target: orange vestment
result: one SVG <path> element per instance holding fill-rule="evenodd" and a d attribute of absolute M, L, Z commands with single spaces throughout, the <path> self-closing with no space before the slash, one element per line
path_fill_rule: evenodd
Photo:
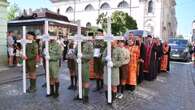
<path fill-rule="evenodd" d="M 163 55 L 161 59 L 161 68 L 160 66 L 161 70 L 162 71 L 167 71 L 168 63 L 168 54 L 167 54 L 169 50 L 169 46 L 168 45 L 164 43 L 162 46 L 163 46 Z"/>
<path fill-rule="evenodd" d="M 127 47 L 130 52 L 130 56 L 129 69 L 128 77 L 127 82 L 128 85 L 136 85 L 137 83 L 137 76 L 138 62 L 140 53 L 140 49 L 139 46 L 130 46 L 128 47 Z"/>

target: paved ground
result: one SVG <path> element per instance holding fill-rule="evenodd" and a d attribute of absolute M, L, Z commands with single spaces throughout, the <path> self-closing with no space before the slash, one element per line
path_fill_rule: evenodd
<path fill-rule="evenodd" d="M 69 79 L 67 75 L 68 74 L 67 69 L 65 66 L 61 70 L 61 75 L 60 96 L 58 99 L 48 98 L 45 97 L 46 92 L 45 88 L 38 86 L 38 91 L 33 94 L 24 94 L 20 91 L 22 91 L 22 81 L 20 80 L 18 81 L 5 83 L 0 85 L 0 110 L 194 110 L 195 108 L 195 68 L 192 68 L 192 64 L 180 63 L 171 63 L 171 70 L 169 74 L 163 73 L 158 76 L 157 80 L 150 82 L 145 81 L 143 84 L 138 87 L 134 95 L 132 95 L 127 92 L 125 94 L 125 98 L 121 100 L 117 100 L 113 103 L 113 107 L 107 106 L 105 103 L 106 101 L 103 94 L 90 92 L 90 104 L 84 106 L 81 102 L 71 100 L 78 93 L 67 90 L 69 83 Z M 44 77 L 40 76 L 38 79 L 38 84 L 44 83 Z M 92 80 L 91 85 L 94 89 L 94 83 Z M 19 68 L 15 73 L 17 73 L 21 71 Z M 9 74 L 9 71 L 3 72 Z M 40 67 L 39 71 L 42 72 L 41 69 Z M 2 75 L 1 72 L 0 73 L 0 77 Z"/>

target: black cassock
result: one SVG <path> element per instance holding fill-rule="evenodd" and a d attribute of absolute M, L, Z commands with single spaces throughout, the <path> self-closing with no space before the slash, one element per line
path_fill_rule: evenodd
<path fill-rule="evenodd" d="M 161 58 L 163 55 L 163 51 L 162 44 L 161 44 L 156 47 L 157 53 L 157 66 L 158 70 L 157 73 L 159 74 L 161 70 L 160 71 L 161 62 Z"/>
<path fill-rule="evenodd" d="M 158 71 L 158 67 L 157 54 L 157 46 L 154 44 L 151 50 L 151 52 L 149 62 L 149 63 L 148 67 L 149 65 L 148 72 L 143 75 L 145 75 L 145 79 L 149 81 L 152 81 L 156 79 Z"/>
<path fill-rule="evenodd" d="M 142 62 L 140 62 L 139 65 L 139 75 L 137 81 L 138 84 L 141 84 L 142 83 L 144 79 L 144 75 L 143 71 L 144 67 L 144 63 Z M 144 43 L 141 43 L 140 52 L 140 58 L 139 59 L 145 60 L 146 53 L 146 49 L 145 48 Z"/>
<path fill-rule="evenodd" d="M 67 40 L 65 40 L 64 43 L 66 46 L 64 47 L 63 54 L 63 60 L 66 60 L 66 53 L 67 55 L 69 41 Z"/>
<path fill-rule="evenodd" d="M 170 71 L 170 57 L 171 47 L 169 45 L 169 50 L 167 54 L 168 54 L 168 60 L 167 71 Z"/>

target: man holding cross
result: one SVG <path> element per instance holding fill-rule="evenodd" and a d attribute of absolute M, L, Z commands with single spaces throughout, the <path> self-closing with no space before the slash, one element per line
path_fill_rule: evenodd
<path fill-rule="evenodd" d="M 103 68 L 102 55 L 106 47 L 106 41 L 105 43 L 103 39 L 99 39 L 101 40 L 95 40 L 94 45 L 94 72 L 96 76 L 96 90 L 95 88 L 94 92 L 98 91 L 103 88 Z M 97 30 L 98 36 L 104 36 L 103 34 L 103 30 L 101 29 L 99 29 Z"/>
<path fill-rule="evenodd" d="M 89 61 L 92 59 L 93 55 L 93 46 L 92 42 L 91 42 L 88 40 L 84 40 L 84 42 L 83 40 L 81 44 L 82 58 L 81 56 L 82 60 L 82 91 L 83 91 L 82 93 L 83 99 L 82 99 L 84 104 L 89 102 L 88 94 L 89 92 Z M 78 95 L 75 99 L 78 100 L 80 99 Z"/>
<path fill-rule="evenodd" d="M 32 43 L 27 43 L 26 46 L 26 56 L 23 56 L 23 59 L 26 60 L 26 68 L 28 74 L 29 72 L 30 86 L 27 90 L 28 93 L 31 93 L 36 91 L 36 57 L 38 53 L 38 46 L 35 40 L 36 38 L 36 36 L 34 32 L 28 32 L 27 35 L 27 40 L 32 41 Z"/>
<path fill-rule="evenodd" d="M 119 48 L 116 40 L 114 40 L 113 42 L 112 40 L 111 54 L 112 58 L 111 59 L 113 63 L 112 68 L 111 82 L 112 96 L 112 102 L 115 99 L 117 91 L 117 86 L 119 86 L 120 82 L 119 67 L 123 65 L 123 58 L 122 58 L 123 56 L 121 48 Z M 107 95 L 108 78 L 107 63 L 107 62 L 109 58 L 107 56 L 107 52 L 105 49 L 103 56 L 102 61 L 103 59 L 104 65 L 104 77 L 105 91 L 106 89 L 105 93 L 107 99 L 108 98 Z"/>
<path fill-rule="evenodd" d="M 50 55 L 49 61 L 49 65 L 50 81 L 50 87 L 51 91 L 49 95 L 46 96 L 50 97 L 48 96 L 54 96 L 52 97 L 57 98 L 59 95 L 59 86 L 60 82 L 59 84 L 59 78 L 58 80 L 60 66 L 59 64 L 59 60 L 61 57 L 61 48 L 59 44 L 58 44 L 56 40 L 58 39 L 56 38 L 52 38 L 49 43 L 49 57 Z"/>

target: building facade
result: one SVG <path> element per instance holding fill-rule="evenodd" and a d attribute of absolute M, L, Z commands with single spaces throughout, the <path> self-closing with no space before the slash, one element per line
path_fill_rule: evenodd
<path fill-rule="evenodd" d="M 191 41 L 195 41 L 195 19 L 192 23 L 192 36 Z"/>
<path fill-rule="evenodd" d="M 175 15 L 175 8 L 176 4 L 175 0 L 50 0 L 53 4 L 54 6 L 53 11 L 57 11 L 66 16 L 72 21 L 81 20 L 81 24 L 82 26 L 86 26 L 88 25 L 97 26 L 96 21 L 98 17 L 99 14 L 103 13 L 107 13 L 108 16 L 111 16 L 112 13 L 117 10 L 122 11 L 127 13 L 131 16 L 137 21 L 138 29 L 142 30 L 146 30 L 150 32 L 156 37 L 158 37 L 162 39 L 162 40 L 166 40 L 169 36 L 174 36 L 176 35 L 177 21 Z"/>
<path fill-rule="evenodd" d="M 8 4 L 6 0 L 0 0 L 0 66 L 3 65 L 5 65 L 7 60 L 7 39 L 6 35 L 7 31 L 7 25 L 6 16 L 7 8 Z"/>

